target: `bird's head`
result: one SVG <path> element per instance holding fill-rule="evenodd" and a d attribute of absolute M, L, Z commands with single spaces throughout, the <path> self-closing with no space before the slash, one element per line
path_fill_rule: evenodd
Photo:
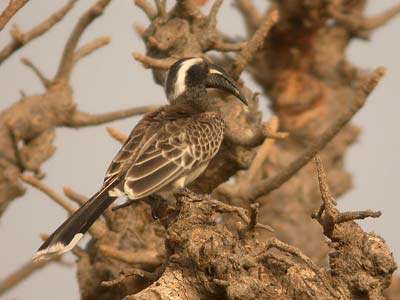
<path fill-rule="evenodd" d="M 178 103 L 188 101 L 195 101 L 203 99 L 207 95 L 206 88 L 215 88 L 223 90 L 232 94 L 235 96 L 246 105 L 248 105 L 246 99 L 240 91 L 236 83 L 227 73 L 224 69 L 214 64 L 208 62 L 204 59 L 199 57 L 182 58 L 175 62 L 169 69 L 166 80 L 165 89 L 167 97 L 170 103 Z"/>

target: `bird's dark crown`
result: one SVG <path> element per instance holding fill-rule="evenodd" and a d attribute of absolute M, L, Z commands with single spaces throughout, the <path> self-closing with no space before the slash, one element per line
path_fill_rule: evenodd
<path fill-rule="evenodd" d="M 247 105 L 246 99 L 241 93 L 235 81 L 229 76 L 225 70 L 218 66 L 210 63 L 204 59 L 199 57 L 191 57 L 178 60 L 169 69 L 166 81 L 165 89 L 168 100 L 171 104 L 187 102 L 193 103 L 195 104 L 207 100 L 207 88 L 215 88 L 224 90 L 234 95 Z"/>

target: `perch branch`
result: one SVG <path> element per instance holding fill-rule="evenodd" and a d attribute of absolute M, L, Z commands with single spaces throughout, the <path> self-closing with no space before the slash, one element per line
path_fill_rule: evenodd
<path fill-rule="evenodd" d="M 122 251 L 106 245 L 100 245 L 99 250 L 103 252 L 107 256 L 129 264 L 132 264 L 153 267 L 158 266 L 162 263 L 162 259 L 157 251 L 149 250 L 143 250 L 135 252 Z"/>
<path fill-rule="evenodd" d="M 51 82 L 38 68 L 38 67 L 33 64 L 32 61 L 27 58 L 22 58 L 21 61 L 24 65 L 31 69 L 34 73 L 39 79 L 45 88 L 49 87 L 49 86 Z"/>
<path fill-rule="evenodd" d="M 105 281 L 101 282 L 101 285 L 105 287 L 113 287 L 120 284 L 121 283 L 127 278 L 133 276 L 135 276 L 147 279 L 153 282 L 154 281 L 158 279 L 160 274 L 156 273 L 147 272 L 147 271 L 135 268 L 129 268 L 131 269 L 121 270 L 121 271 L 118 278 L 114 279 L 115 280 Z"/>
<path fill-rule="evenodd" d="M 125 109 L 107 113 L 95 115 L 83 112 L 75 112 L 66 122 L 60 125 L 69 127 L 78 128 L 88 126 L 92 126 L 114 121 L 126 118 L 133 116 L 140 115 L 152 111 L 158 107 L 150 104 L 149 106 L 135 107 L 136 108 Z"/>
<path fill-rule="evenodd" d="M 156 5 L 158 14 L 158 16 L 164 19 L 167 15 L 166 6 L 166 0 L 155 0 Z"/>
<path fill-rule="evenodd" d="M 8 5 L 2 13 L 1 12 L 0 19 L 0 30 L 1 32 L 4 27 L 15 14 L 28 2 L 30 1 L 28 0 L 10 0 Z"/>
<path fill-rule="evenodd" d="M 108 127 L 106 128 L 108 132 L 111 136 L 112 137 L 118 141 L 123 144 L 126 140 L 127 140 L 128 136 L 121 132 L 116 129 L 115 129 L 111 127 Z"/>
<path fill-rule="evenodd" d="M 102 14 L 105 8 L 110 2 L 112 0 L 98 0 L 95 4 L 88 9 L 80 18 L 78 22 L 75 26 L 71 34 L 68 39 L 64 49 L 62 57 L 58 70 L 55 80 L 65 79 L 69 79 L 74 63 L 75 51 L 80 38 L 85 30 L 91 23 L 93 21 Z"/>
<path fill-rule="evenodd" d="M 214 29 L 216 29 L 217 22 L 217 18 L 218 12 L 223 2 L 223 0 L 216 0 L 212 6 L 212 7 L 208 16 L 208 24 L 209 28 Z"/>
<path fill-rule="evenodd" d="M 378 82 L 385 72 L 385 68 L 378 68 L 373 73 L 365 82 L 362 82 L 358 94 L 347 110 L 346 110 L 317 138 L 312 142 L 300 156 L 287 167 L 271 178 L 268 178 L 249 186 L 247 191 L 246 196 L 250 201 L 253 201 L 260 196 L 268 193 L 278 188 L 289 179 L 305 165 L 321 150 L 329 143 L 332 139 L 352 118 L 364 105 L 368 96 L 376 86 Z"/>
<path fill-rule="evenodd" d="M 29 31 L 25 33 L 20 32 L 19 28 L 16 25 L 11 33 L 12 35 L 12 39 L 0 52 L 0 64 L 3 62 L 16 51 L 24 45 L 31 41 L 33 39 L 38 37 L 46 32 L 51 28 L 58 22 L 72 9 L 74 5 L 77 0 L 69 0 L 66 5 L 59 10 L 53 14 L 47 19 L 33 28 Z"/>
<path fill-rule="evenodd" d="M 279 14 L 277 9 L 272 9 L 266 16 L 257 30 L 249 41 L 247 42 L 247 46 L 243 49 L 235 59 L 233 64 L 233 68 L 231 73 L 234 78 L 239 78 L 240 75 L 247 66 L 259 49 L 262 46 L 269 31 L 272 27 L 279 19 Z"/>
<path fill-rule="evenodd" d="M 74 63 L 78 62 L 80 59 L 90 54 L 96 50 L 110 43 L 111 40 L 110 37 L 101 37 L 89 43 L 77 50 L 74 56 Z"/>

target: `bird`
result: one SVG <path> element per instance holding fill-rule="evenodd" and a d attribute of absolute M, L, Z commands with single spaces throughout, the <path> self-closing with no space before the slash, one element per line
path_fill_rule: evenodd
<path fill-rule="evenodd" d="M 165 84 L 165 93 L 169 103 L 145 115 L 135 126 L 108 168 L 102 186 L 93 196 L 55 230 L 41 246 L 34 255 L 33 260 L 49 259 L 72 249 L 80 240 L 88 229 L 117 198 L 127 196 L 129 200 L 136 200 L 166 192 L 175 192 L 184 189 L 200 175 L 204 172 L 212 158 L 217 154 L 223 140 L 225 125 L 222 116 L 210 108 L 210 101 L 207 90 L 211 88 L 222 90 L 233 95 L 243 103 L 244 107 L 249 105 L 235 82 L 222 67 L 212 63 L 202 57 L 185 57 L 172 64 L 167 73 Z"/>

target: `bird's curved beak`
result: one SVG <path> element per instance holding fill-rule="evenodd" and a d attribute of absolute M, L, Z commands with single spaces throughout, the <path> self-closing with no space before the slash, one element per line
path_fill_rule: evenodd
<path fill-rule="evenodd" d="M 209 64 L 209 72 L 207 76 L 206 83 L 206 88 L 215 88 L 224 90 L 232 94 L 238 98 L 242 103 L 248 106 L 248 102 L 244 96 L 240 91 L 235 81 L 229 76 L 225 70 L 218 66 L 213 64 Z"/>

